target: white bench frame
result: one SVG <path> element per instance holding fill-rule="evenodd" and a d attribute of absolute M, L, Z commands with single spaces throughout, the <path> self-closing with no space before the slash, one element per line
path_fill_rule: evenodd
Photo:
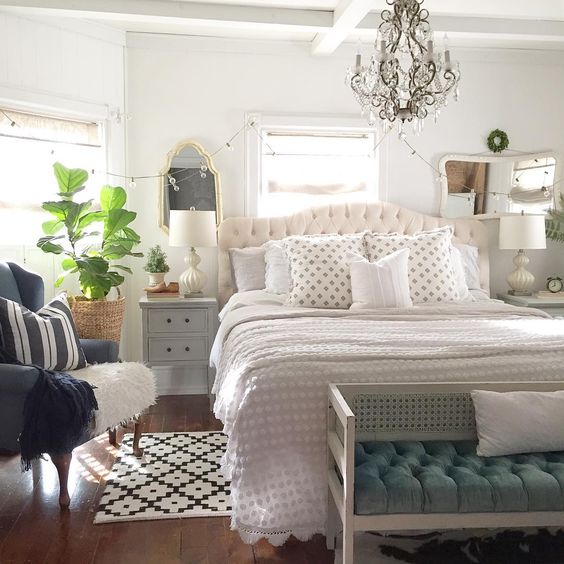
<path fill-rule="evenodd" d="M 355 515 L 354 510 L 354 462 L 355 442 L 359 440 L 455 440 L 476 439 L 475 430 L 434 432 L 422 430 L 418 431 L 393 430 L 375 433 L 356 434 L 357 417 L 351 408 L 354 397 L 360 394 L 377 395 L 382 394 L 391 395 L 419 394 L 432 396 L 437 394 L 466 393 L 476 389 L 502 392 L 511 391 L 556 391 L 564 389 L 564 382 L 519 382 L 485 383 L 459 383 L 343 384 L 329 383 L 327 429 L 328 497 L 328 513 L 326 535 L 328 549 L 334 549 L 340 523 L 343 531 L 343 564 L 353 564 L 354 531 L 403 531 L 478 528 L 495 528 L 564 526 L 564 511 L 477 513 L 448 513 Z M 336 474 L 337 467 L 342 479 Z"/>

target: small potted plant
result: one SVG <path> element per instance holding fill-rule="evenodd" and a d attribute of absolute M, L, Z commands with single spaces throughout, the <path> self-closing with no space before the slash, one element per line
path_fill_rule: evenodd
<path fill-rule="evenodd" d="M 147 261 L 144 269 L 149 275 L 149 286 L 156 286 L 164 282 L 165 275 L 170 269 L 167 263 L 167 255 L 158 244 L 151 248 L 150 248 L 147 254 Z"/>

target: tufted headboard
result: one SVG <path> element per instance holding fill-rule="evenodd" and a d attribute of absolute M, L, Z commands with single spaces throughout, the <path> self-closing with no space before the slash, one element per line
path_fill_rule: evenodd
<path fill-rule="evenodd" d="M 278 240 L 290 235 L 337 233 L 342 234 L 360 232 L 366 230 L 385 233 L 394 232 L 409 234 L 446 225 L 453 225 L 455 242 L 474 245 L 479 249 L 481 288 L 489 292 L 489 275 L 488 238 L 485 226 L 480 221 L 471 219 L 450 219 L 428 216 L 385 202 L 358 202 L 316 207 L 288 216 L 270 218 L 262 217 L 234 217 L 225 219 L 219 226 L 218 239 L 218 297 L 221 308 L 233 293 L 228 249 L 233 248 L 241 248 L 259 246 L 269 240 Z"/>

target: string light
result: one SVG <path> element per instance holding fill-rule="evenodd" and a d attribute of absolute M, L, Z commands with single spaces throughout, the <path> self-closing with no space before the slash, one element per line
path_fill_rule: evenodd
<path fill-rule="evenodd" d="M 134 177 L 131 177 L 129 183 L 129 187 L 131 188 L 135 188 L 136 186 L 136 182 Z"/>
<path fill-rule="evenodd" d="M 174 179 L 170 173 L 149 175 L 137 175 L 133 177 L 127 175 L 115 173 L 110 171 L 103 171 L 106 175 L 127 180 L 130 179 L 130 187 L 132 179 L 135 185 L 135 181 L 147 179 L 156 179 L 167 178 L 169 183 L 173 185 L 175 191 L 179 191 L 177 184 L 182 182 L 198 174 L 207 173 L 208 168 L 202 160 L 200 168 L 196 171 L 192 168 L 188 167 L 175 170 L 175 174 L 177 175 L 183 172 L 192 171 L 189 175 L 179 179 Z M 244 131 L 249 128 L 253 128 L 262 140 L 262 137 L 254 127 L 254 121 L 247 122 L 240 129 L 235 132 L 227 142 L 223 144 L 217 149 L 211 153 L 210 157 L 213 157 L 226 148 L 230 150 L 234 150 L 232 144 L 233 140 L 239 136 Z M 204 179 L 206 176 L 202 176 Z M 171 179 L 175 181 L 173 183 Z"/>
<path fill-rule="evenodd" d="M 16 126 L 20 127 L 12 117 L 7 114 L 4 110 L 0 110 L 1 113 L 9 120 L 11 128 L 12 127 L 16 127 Z"/>

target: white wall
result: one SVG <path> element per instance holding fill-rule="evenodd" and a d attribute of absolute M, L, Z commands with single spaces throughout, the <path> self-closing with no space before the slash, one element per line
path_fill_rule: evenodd
<path fill-rule="evenodd" d="M 346 68 L 352 60 L 353 48 L 345 46 L 330 58 L 311 57 L 308 45 L 128 34 L 128 106 L 133 118 L 129 125 L 128 166 L 136 174 L 152 174 L 163 166 L 166 153 L 182 138 L 194 138 L 212 152 L 243 124 L 245 112 L 358 115 L 358 108 L 343 80 Z M 436 164 L 444 153 L 475 153 L 485 151 L 485 138 L 493 128 L 505 129 L 510 137 L 510 147 L 523 151 L 553 150 L 564 154 L 564 113 L 558 110 L 564 85 L 564 69 L 560 54 L 512 50 L 476 51 L 452 49 L 460 60 L 462 73 L 461 100 L 445 109 L 437 125 L 429 123 L 421 136 L 411 140 L 425 158 Z M 381 192 L 388 200 L 425 213 L 438 214 L 441 190 L 436 175 L 401 143 L 395 134 L 390 134 L 382 149 L 383 185 Z M 131 196 L 132 207 L 138 211 L 144 250 L 158 242 L 166 249 L 172 262 L 170 279 L 175 279 L 183 269 L 181 249 L 167 248 L 167 237 L 157 227 L 158 181 L 144 181 Z M 245 178 L 243 141 L 238 139 L 234 152 L 223 151 L 215 160 L 222 177 L 225 216 L 243 215 Z M 548 252 L 531 252 L 531 270 L 542 277 L 550 273 L 564 273 L 563 247 L 550 246 Z M 489 222 L 492 235 L 492 289 L 494 293 L 505 289 L 504 279 L 510 268 L 512 253 L 496 251 L 496 222 Z M 140 316 L 135 302 L 145 282 L 144 273 L 138 267 L 131 286 L 130 317 L 137 316 L 129 336 L 131 352 L 141 354 Z M 216 255 L 213 250 L 203 250 L 203 267 L 210 275 L 209 292 L 215 293 Z M 177 388 L 182 382 L 182 374 L 162 385 Z"/>

